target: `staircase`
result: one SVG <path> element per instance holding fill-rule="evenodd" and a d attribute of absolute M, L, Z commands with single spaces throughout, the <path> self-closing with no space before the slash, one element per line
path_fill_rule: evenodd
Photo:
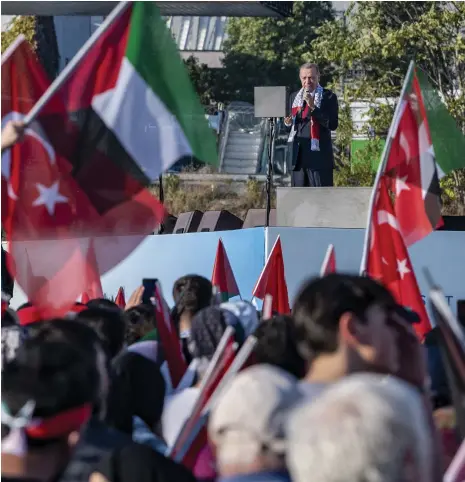
<path fill-rule="evenodd" d="M 264 128 L 262 120 L 254 117 L 254 110 L 253 106 L 247 103 L 239 102 L 232 102 L 228 108 L 220 145 L 220 173 L 233 174 L 254 175 L 260 173 L 261 163 L 261 155 L 263 147 Z"/>

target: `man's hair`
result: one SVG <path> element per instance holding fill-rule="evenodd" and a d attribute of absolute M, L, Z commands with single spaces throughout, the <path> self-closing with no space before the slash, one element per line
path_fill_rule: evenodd
<path fill-rule="evenodd" d="M 180 316 L 184 311 L 193 316 L 202 309 L 210 306 L 212 297 L 212 284 L 207 278 L 197 275 L 187 275 L 180 278 L 174 283 L 173 290 L 173 297 L 175 302 L 177 314 Z"/>
<path fill-rule="evenodd" d="M 42 336 L 38 332 L 35 337 L 26 339 L 18 351 L 14 360 L 6 365 L 2 375 L 2 401 L 6 403 L 9 412 L 14 416 L 30 400 L 35 401 L 34 417 L 50 417 L 66 410 L 89 403 L 93 404 L 98 399 L 99 393 L 99 375 L 95 357 L 88 357 L 83 349 L 76 342 L 72 342 L 59 334 L 54 340 L 52 336 Z M 9 433 L 9 428 L 2 424 L 2 438 Z M 62 320 L 65 324 L 74 322 Z"/>
<path fill-rule="evenodd" d="M 116 309 L 120 309 L 118 305 L 113 301 L 110 300 L 106 298 L 95 298 L 97 299 L 92 299 L 85 305 L 90 308 L 103 308 Z"/>
<path fill-rule="evenodd" d="M 338 482 L 342 481 L 361 482 L 379 480 L 393 482 L 402 481 L 407 462 L 412 462 L 419 475 L 417 480 L 428 481 L 431 471 L 432 447 L 431 438 L 428 434 L 428 425 L 420 395 L 409 385 L 393 377 L 387 378 L 369 374 L 360 374 L 347 377 L 326 390 L 317 399 L 305 402 L 290 414 L 287 430 L 288 443 L 287 462 L 293 482 Z M 343 471 L 335 469 L 343 461 Z"/>
<path fill-rule="evenodd" d="M 28 338 L 40 340 L 42 342 L 47 343 L 60 342 L 72 344 L 82 351 L 86 358 L 91 358 L 96 361 L 98 348 L 104 350 L 103 343 L 93 328 L 77 321 L 73 320 L 57 318 L 33 323 L 27 326 L 27 330 Z"/>
<path fill-rule="evenodd" d="M 278 315 L 269 320 L 263 321 L 259 324 L 254 334 L 257 340 L 254 350 L 254 355 L 256 363 L 264 363 L 276 366 L 290 373 L 299 379 L 304 377 L 306 372 L 306 362 L 297 351 L 297 341 L 295 331 L 295 327 L 292 318 L 288 316 Z"/>
<path fill-rule="evenodd" d="M 395 304 L 393 297 L 387 290 L 375 281 L 367 277 L 337 273 L 320 278 L 315 278 L 305 283 L 296 298 L 293 309 L 293 315 L 299 352 L 307 361 L 322 353 L 334 353 L 338 347 L 339 319 L 346 312 L 353 313 L 362 322 L 366 322 L 365 313 L 368 308 L 377 303 L 384 306 L 390 303 Z"/>
<path fill-rule="evenodd" d="M 126 311 L 126 317 L 127 321 L 126 328 L 125 341 L 128 346 L 138 341 L 152 331 L 157 328 L 155 311 L 153 305 L 141 304 L 140 305 L 133 307 Z"/>
<path fill-rule="evenodd" d="M 84 323 L 94 329 L 101 340 L 108 355 L 112 360 L 122 349 L 124 345 L 124 339 L 125 335 L 126 323 L 124 312 L 118 308 L 102 308 L 92 307 L 79 313 L 75 319 Z"/>
<path fill-rule="evenodd" d="M 299 72 L 304 69 L 315 69 L 318 74 L 320 73 L 318 65 L 315 63 L 306 62 L 300 66 Z"/>

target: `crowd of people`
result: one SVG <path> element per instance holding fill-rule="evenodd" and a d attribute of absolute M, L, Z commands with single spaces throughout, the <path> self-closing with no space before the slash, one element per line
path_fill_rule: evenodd
<path fill-rule="evenodd" d="M 15 310 L 2 310 L 2 476 L 5 481 L 122 482 L 178 482 L 189 481 L 254 482 L 433 482 L 442 480 L 444 470 L 458 446 L 453 427 L 439 426 L 437 414 L 452 409 L 446 378 L 436 357 L 431 364 L 436 346 L 433 336 L 420 345 L 411 326 L 418 320 L 414 313 L 397 304 L 389 291 L 370 278 L 343 274 L 332 274 L 305 282 L 295 300 L 291 316 L 274 315 L 267 320 L 247 301 L 233 301 L 217 304 L 210 281 L 198 275 L 185 276 L 174 283 L 171 316 L 187 365 L 196 360 L 194 377 L 189 385 L 173 389 L 154 307 L 142 303 L 143 288 L 138 288 L 124 310 L 108 299 L 91 299 L 85 306 L 79 303 L 62 319 L 43 320 L 30 317 L 32 307 L 29 302 Z M 240 347 L 251 335 L 257 339 L 248 363 L 223 388 L 207 419 L 207 441 L 191 471 L 168 456 L 178 433 L 191 414 L 212 359 L 228 326 L 234 326 L 234 341 Z"/>

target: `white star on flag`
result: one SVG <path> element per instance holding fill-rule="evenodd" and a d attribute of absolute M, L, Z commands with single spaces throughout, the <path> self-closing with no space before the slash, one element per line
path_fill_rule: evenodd
<path fill-rule="evenodd" d="M 55 205 L 59 203 L 68 203 L 68 198 L 64 196 L 59 193 L 59 181 L 57 181 L 49 187 L 44 186 L 43 184 L 37 183 L 36 185 L 39 191 L 39 197 L 33 202 L 33 206 L 45 205 L 48 212 L 53 217 L 55 210 Z"/>
<path fill-rule="evenodd" d="M 410 188 L 406 183 L 405 181 L 407 180 L 408 176 L 405 176 L 401 178 L 396 178 L 396 196 L 400 196 L 398 195 L 404 190 L 408 191 L 411 189 Z"/>
<path fill-rule="evenodd" d="M 403 281 L 405 274 L 407 274 L 411 272 L 411 271 L 407 266 L 407 259 L 403 259 L 405 260 L 397 260 L 397 271 L 398 271 Z"/>

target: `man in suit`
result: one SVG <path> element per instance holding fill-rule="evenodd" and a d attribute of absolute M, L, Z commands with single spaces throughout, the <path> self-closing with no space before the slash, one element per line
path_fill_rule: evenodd
<path fill-rule="evenodd" d="M 296 187 L 310 187 L 333 186 L 333 175 L 334 161 L 331 132 L 338 128 L 338 102 L 337 97 L 332 91 L 322 88 L 319 84 L 320 75 L 318 66 L 313 63 L 306 63 L 301 66 L 300 70 L 301 90 L 290 95 L 290 101 L 292 108 L 291 115 L 285 118 L 284 122 L 287 127 L 291 127 L 289 141 L 292 145 L 291 170 L 291 186 Z"/>

